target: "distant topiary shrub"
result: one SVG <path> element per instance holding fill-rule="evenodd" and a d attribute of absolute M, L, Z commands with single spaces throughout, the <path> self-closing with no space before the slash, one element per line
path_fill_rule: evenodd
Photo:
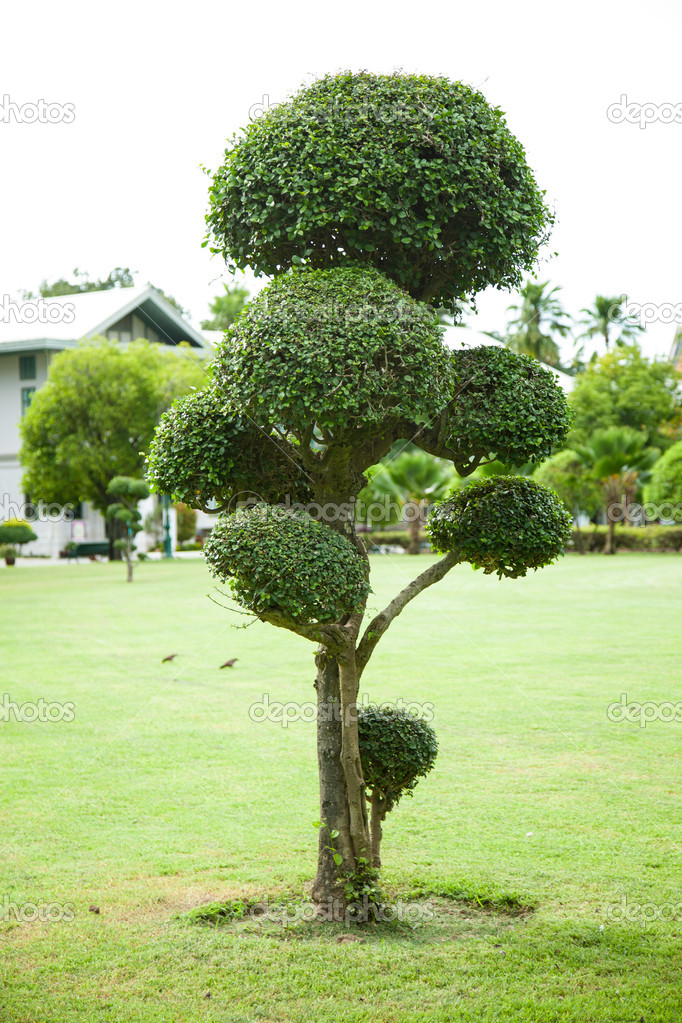
<path fill-rule="evenodd" d="M 25 521 L 16 519 L 9 519 L 0 524 L 0 544 L 17 545 L 22 545 L 39 539 L 35 533 Z"/>

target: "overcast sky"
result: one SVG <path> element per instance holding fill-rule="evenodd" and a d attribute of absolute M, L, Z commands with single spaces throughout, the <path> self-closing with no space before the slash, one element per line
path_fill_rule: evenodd
<path fill-rule="evenodd" d="M 69 274 L 76 265 L 99 277 L 118 264 L 138 270 L 137 283 L 153 282 L 189 307 L 195 322 L 207 315 L 209 300 L 229 278 L 219 260 L 201 249 L 208 182 L 199 165 L 216 168 L 227 137 L 247 122 L 254 104 L 280 102 L 309 79 L 345 68 L 442 74 L 475 86 L 504 111 L 559 219 L 538 276 L 562 286 L 565 305 L 574 314 L 599 294 L 626 293 L 631 301 L 658 306 L 682 303 L 680 186 L 682 147 L 681 9 L 677 2 L 579 2 L 558 6 L 542 3 L 414 4 L 361 2 L 232 4 L 195 0 L 190 4 L 124 2 L 114 4 L 26 2 L 3 7 L 0 94 L 19 106 L 40 101 L 73 106 L 71 123 L 20 123 L 0 110 L 2 233 L 0 296 L 39 286 L 40 280 Z M 512 294 L 485 293 L 475 327 L 502 329 Z M 610 120 L 606 111 L 623 96 L 658 119 L 642 128 L 640 120 Z M 676 325 L 653 322 L 643 343 L 647 354 L 668 353 Z"/>

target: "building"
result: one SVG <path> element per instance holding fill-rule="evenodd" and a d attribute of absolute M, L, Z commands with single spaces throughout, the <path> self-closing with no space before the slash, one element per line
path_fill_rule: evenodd
<path fill-rule="evenodd" d="M 672 362 L 678 372 L 682 374 L 682 328 L 677 328 L 670 352 L 669 361 Z"/>
<path fill-rule="evenodd" d="M 126 344 L 139 337 L 170 346 L 186 342 L 194 348 L 203 350 L 211 344 L 162 296 L 150 286 L 83 293 L 22 303 L 4 298 L 0 307 L 0 519 L 28 518 L 39 539 L 25 548 L 27 553 L 55 556 L 72 540 L 104 540 L 105 522 L 100 514 L 85 504 L 78 509 L 78 518 L 68 521 L 58 510 L 38 506 L 34 511 L 22 489 L 22 469 L 19 459 L 20 442 L 19 423 L 37 389 L 45 383 L 52 358 L 59 352 L 76 346 L 80 340 L 100 336 Z M 155 498 L 151 498 L 148 507 L 140 506 L 143 515 L 153 507 Z"/>

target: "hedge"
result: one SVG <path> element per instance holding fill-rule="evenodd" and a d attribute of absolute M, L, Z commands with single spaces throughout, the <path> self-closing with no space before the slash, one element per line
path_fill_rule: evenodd
<path fill-rule="evenodd" d="M 650 552 L 682 552 L 682 527 L 650 525 L 645 527 L 616 527 L 615 536 L 617 549 Z M 568 552 L 579 551 L 581 542 L 586 552 L 598 552 L 603 550 L 607 526 L 595 526 L 591 525 L 578 531 L 574 529 L 572 533 L 572 543 L 567 547 Z M 372 545 L 390 545 L 401 546 L 407 549 L 409 545 L 409 535 L 407 531 L 396 530 L 360 533 L 368 547 Z M 427 539 L 422 533 L 421 540 Z"/>

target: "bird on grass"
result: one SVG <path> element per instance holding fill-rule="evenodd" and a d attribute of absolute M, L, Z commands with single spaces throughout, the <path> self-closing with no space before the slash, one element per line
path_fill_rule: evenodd
<path fill-rule="evenodd" d="M 228 660 L 220 666 L 221 670 L 223 668 L 232 668 L 237 660 L 239 659 L 235 657 L 235 658 L 230 659 Z"/>
<path fill-rule="evenodd" d="M 178 656 L 177 654 L 171 654 L 163 658 L 161 663 L 172 662 L 174 658 Z"/>

